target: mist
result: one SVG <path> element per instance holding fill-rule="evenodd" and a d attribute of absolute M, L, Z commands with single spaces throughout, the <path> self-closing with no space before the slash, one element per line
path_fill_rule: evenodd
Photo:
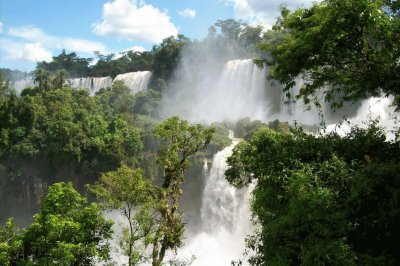
<path fill-rule="evenodd" d="M 277 119 L 291 122 L 296 121 L 306 124 L 318 124 L 319 120 L 317 109 L 313 108 L 308 112 L 309 107 L 300 102 L 285 104 L 287 100 L 283 92 L 283 86 L 276 81 L 268 79 L 268 68 L 260 68 L 252 62 L 256 55 L 248 52 L 238 45 L 227 44 L 225 48 L 222 44 L 216 45 L 217 41 L 213 39 L 207 39 L 202 42 L 184 48 L 180 55 L 179 62 L 167 89 L 163 92 L 160 107 L 161 118 L 166 118 L 177 115 L 191 122 L 210 124 L 214 122 L 228 121 L 233 122 L 245 117 L 266 122 Z M 298 83 L 296 90 L 301 86 L 301 79 Z"/>

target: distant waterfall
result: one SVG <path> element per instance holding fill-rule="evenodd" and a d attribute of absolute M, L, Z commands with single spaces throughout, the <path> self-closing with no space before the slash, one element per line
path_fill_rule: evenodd
<path fill-rule="evenodd" d="M 70 88 L 85 88 L 89 89 L 89 95 L 93 95 L 97 92 L 102 88 L 107 88 L 112 86 L 112 81 L 111 77 L 83 77 L 81 78 L 67 79 L 67 83 L 72 87 Z"/>
<path fill-rule="evenodd" d="M 211 123 L 217 121 L 230 120 L 234 121 L 247 116 L 252 118 L 264 120 L 270 110 L 269 101 L 265 91 L 266 81 L 266 74 L 265 69 L 259 69 L 252 61 L 252 59 L 244 60 L 233 60 L 226 62 L 219 74 L 214 73 L 212 69 L 196 69 L 196 66 L 188 66 L 191 70 L 182 70 L 188 73 L 177 73 L 177 79 L 173 84 L 168 93 L 164 94 L 161 105 L 162 113 L 167 117 L 174 115 L 178 115 L 193 122 L 200 122 Z"/>
<path fill-rule="evenodd" d="M 361 105 L 356 114 L 348 119 L 349 125 L 348 123 L 338 124 L 331 124 L 327 126 L 327 133 L 334 131 L 340 134 L 340 135 L 344 135 L 350 132 L 352 126 L 356 125 L 362 128 L 366 128 L 368 124 L 368 121 L 374 120 L 378 120 L 378 125 L 385 129 L 387 139 L 395 139 L 397 130 L 399 129 L 398 119 L 398 115 L 395 110 L 395 106 L 393 106 L 393 97 L 385 97 L 372 97 L 361 102 Z"/>
<path fill-rule="evenodd" d="M 114 81 L 119 80 L 123 81 L 125 84 L 131 91 L 134 94 L 138 92 L 146 90 L 150 80 L 152 72 L 148 71 L 139 71 L 137 72 L 133 72 L 122 74 L 117 75 L 113 81 L 110 76 L 104 77 L 89 77 L 71 78 L 66 80 L 66 84 L 67 84 L 72 88 L 77 89 L 84 88 L 89 90 L 89 94 L 93 95 L 97 92 L 102 88 L 107 88 L 111 87 Z M 11 87 L 14 88 L 19 94 L 25 87 L 32 87 L 36 85 L 32 79 L 23 79 L 12 82 Z"/>
<path fill-rule="evenodd" d="M 139 71 L 137 72 L 133 72 L 122 74 L 117 75 L 114 80 L 113 82 L 120 80 L 124 82 L 126 86 L 128 86 L 132 93 L 135 93 L 146 90 L 149 82 L 150 81 L 151 73 L 150 71 Z"/>
<path fill-rule="evenodd" d="M 209 174 L 205 178 L 205 186 L 202 199 L 201 216 L 201 229 L 199 233 L 189 238 L 187 243 L 178 253 L 179 258 L 190 258 L 191 254 L 197 257 L 193 264 L 198 266 L 207 265 L 214 266 L 225 265 L 229 265 L 232 260 L 240 259 L 245 249 L 245 237 L 252 232 L 252 228 L 250 220 L 251 215 L 250 213 L 249 200 L 250 196 L 249 189 L 238 190 L 234 188 L 226 181 L 224 173 L 227 168 L 226 160 L 231 154 L 234 147 L 240 140 L 233 138 L 231 145 L 223 150 L 215 154 Z"/>
<path fill-rule="evenodd" d="M 217 116 L 222 116 L 223 119 L 218 119 L 220 122 L 224 119 L 235 120 L 239 118 L 247 116 L 258 119 L 261 119 L 266 116 L 267 111 L 265 89 L 265 71 L 260 70 L 250 59 L 246 60 L 234 60 L 226 62 L 217 85 L 214 89 L 212 95 L 210 95 L 209 102 L 214 107 L 205 110 L 205 114 L 210 117 Z"/>
<path fill-rule="evenodd" d="M 12 82 L 10 87 L 15 89 L 18 94 L 19 94 L 23 91 L 22 90 L 28 87 L 34 87 L 35 85 L 35 84 L 34 80 L 30 78 L 25 78 L 27 79 L 22 79 Z"/>

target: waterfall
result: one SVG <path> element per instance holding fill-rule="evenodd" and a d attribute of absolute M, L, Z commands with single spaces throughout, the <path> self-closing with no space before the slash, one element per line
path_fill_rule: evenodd
<path fill-rule="evenodd" d="M 224 173 L 227 168 L 226 160 L 232 153 L 233 148 L 240 141 L 232 137 L 232 144 L 223 150 L 215 154 L 209 174 L 205 178 L 205 186 L 202 198 L 201 217 L 201 227 L 200 231 L 190 237 L 184 247 L 178 251 L 178 256 L 182 259 L 187 259 L 194 255 L 196 259 L 192 265 L 196 265 L 200 266 L 205 265 L 215 266 L 224 265 L 230 265 L 231 261 L 240 259 L 245 249 L 245 237 L 252 232 L 252 228 L 250 220 L 251 215 L 249 205 L 250 189 L 245 189 L 239 190 L 234 188 L 226 181 Z"/>
<path fill-rule="evenodd" d="M 236 120 L 240 118 L 248 116 L 257 119 L 261 119 L 266 116 L 267 110 L 266 101 L 266 97 L 264 89 L 265 85 L 265 73 L 257 67 L 251 60 L 233 60 L 226 63 L 222 71 L 220 78 L 212 92 L 211 91 L 207 100 L 207 105 L 210 104 L 214 108 L 204 108 L 204 115 L 208 117 L 220 117 L 216 120 L 221 121 L 225 119 L 232 120 Z"/>
<path fill-rule="evenodd" d="M 35 86 L 35 82 L 30 78 L 25 78 L 27 79 L 22 79 L 12 82 L 10 87 L 15 89 L 15 90 L 19 95 L 22 91 L 22 90 L 28 87 L 33 87 Z"/>
<path fill-rule="evenodd" d="M 397 114 L 393 105 L 393 97 L 372 97 L 362 101 L 361 105 L 356 114 L 348 119 L 349 123 L 345 123 L 340 125 L 334 123 L 327 126 L 327 133 L 334 131 L 341 135 L 344 135 L 350 132 L 352 126 L 357 125 L 358 127 L 365 128 L 367 127 L 370 120 L 378 120 L 378 125 L 385 129 L 386 137 L 390 140 L 395 139 L 395 132 L 398 130 L 399 126 L 396 118 Z"/>
<path fill-rule="evenodd" d="M 112 81 L 111 77 L 81 77 L 83 78 L 79 78 L 67 79 L 67 84 L 68 84 L 73 88 L 84 88 L 89 89 L 89 95 L 93 95 L 97 92 L 102 88 L 107 88 L 112 86 Z"/>
<path fill-rule="evenodd" d="M 122 80 L 126 86 L 128 86 L 132 93 L 135 93 L 146 90 L 151 76 L 151 71 L 137 71 L 139 72 L 134 72 L 117 75 L 113 82 L 111 77 L 89 77 L 71 78 L 66 80 L 66 84 L 75 89 L 81 88 L 85 88 L 89 90 L 89 94 L 93 96 L 97 92 L 102 88 L 106 88 L 111 87 L 114 81 L 118 80 Z M 35 85 L 32 79 L 21 79 L 13 82 L 11 86 L 19 93 L 26 87 L 32 87 Z"/>
<path fill-rule="evenodd" d="M 120 80 L 124 82 L 126 86 L 128 86 L 132 93 L 135 93 L 146 90 L 149 82 L 150 81 L 151 73 L 150 71 L 139 71 L 137 72 L 133 72 L 122 74 L 117 75 L 114 80 L 113 82 Z"/>
<path fill-rule="evenodd" d="M 230 120 L 234 121 L 247 116 L 256 119 L 264 119 L 269 111 L 268 100 L 265 93 L 265 79 L 266 75 L 265 70 L 260 70 L 250 59 L 244 60 L 232 60 L 225 63 L 219 74 L 214 73 L 212 69 L 196 69 L 196 66 L 187 66 L 194 68 L 189 73 L 178 73 L 178 78 L 168 90 L 169 92 L 163 95 L 161 104 L 162 112 L 167 117 L 174 115 L 178 115 L 185 119 L 194 122 L 200 122 L 211 123 L 217 121 Z"/>
<path fill-rule="evenodd" d="M 178 78 L 172 84 L 164 94 L 160 105 L 161 111 L 165 118 L 176 115 L 192 122 L 198 122 L 208 124 L 225 120 L 234 121 L 247 117 L 267 122 L 277 119 L 285 121 L 295 121 L 311 124 L 318 122 L 318 117 L 317 112 L 305 112 L 305 106 L 301 103 L 294 103 L 290 106 L 283 104 L 286 100 L 283 93 L 283 86 L 276 81 L 267 80 L 268 68 L 261 69 L 253 63 L 252 59 L 228 60 L 219 71 L 219 74 L 213 73 L 214 69 L 209 70 L 205 67 L 198 69 L 195 66 L 185 65 L 186 68 L 194 68 L 190 70 L 183 69 L 177 74 Z"/>

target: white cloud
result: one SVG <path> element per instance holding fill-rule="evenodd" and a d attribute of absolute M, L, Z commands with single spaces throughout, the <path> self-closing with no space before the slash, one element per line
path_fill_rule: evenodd
<path fill-rule="evenodd" d="M 177 13 L 183 17 L 191 18 L 195 18 L 196 16 L 196 11 L 192 9 L 187 8 L 187 9 L 182 10 L 178 11 L 179 12 Z"/>
<path fill-rule="evenodd" d="M 134 46 L 123 50 L 122 52 L 134 51 L 135 52 L 142 52 L 147 50 L 143 47 L 141 46 Z"/>
<path fill-rule="evenodd" d="M 296 9 L 294 8 L 305 6 L 305 7 L 309 6 L 314 2 L 319 2 L 319 0 L 288 0 L 284 1 L 280 0 L 226 0 L 227 3 L 232 3 L 234 7 L 235 18 L 247 21 L 252 24 L 262 24 L 267 27 L 271 27 L 276 21 L 276 19 L 280 14 L 280 7 L 282 4 L 291 9 Z"/>
<path fill-rule="evenodd" d="M 175 36 L 178 34 L 178 30 L 171 21 L 167 13 L 163 12 L 149 4 L 145 4 L 144 1 L 126 0 L 113 0 L 115 1 L 104 3 L 103 10 L 102 20 L 93 24 L 92 32 L 101 36 L 108 36 L 127 39 L 131 41 L 143 41 L 156 43 L 162 41 L 163 39 L 172 35 Z"/>
<path fill-rule="evenodd" d="M 4 59 L 9 60 L 23 60 L 33 62 L 46 61 L 48 62 L 52 60 L 52 55 L 50 51 L 45 49 L 41 43 L 39 42 L 22 43 L 18 42 L 8 39 L 0 39 L 0 48 L 6 52 Z"/>
<path fill-rule="evenodd" d="M 23 39 L 32 42 L 39 42 L 44 46 L 50 49 L 59 49 L 57 50 L 65 49 L 70 51 L 86 53 L 91 53 L 94 51 L 106 52 L 106 49 L 103 44 L 83 39 L 50 36 L 46 34 L 39 28 L 32 26 L 24 26 L 20 27 L 9 28 L 8 35 L 15 37 Z"/>
<path fill-rule="evenodd" d="M 3 24 L 4 23 L 0 22 L 0 33 L 3 33 Z"/>
<path fill-rule="evenodd" d="M 6 60 L 38 62 L 39 61 L 52 61 L 52 52 L 59 51 L 63 49 L 80 53 L 91 53 L 94 51 L 99 51 L 105 53 L 107 52 L 103 44 L 83 39 L 72 38 L 52 36 L 46 34 L 41 29 L 34 26 L 23 26 L 19 27 L 10 27 L 7 31 L 7 38 L 0 38 L 0 47 L 2 54 L 2 59 Z"/>
<path fill-rule="evenodd" d="M 115 59 L 121 58 L 122 57 L 124 53 L 131 51 L 138 52 L 142 52 L 147 50 L 144 47 L 140 46 L 134 46 L 129 48 L 128 48 L 121 51 L 122 52 L 115 53 L 114 58 Z"/>

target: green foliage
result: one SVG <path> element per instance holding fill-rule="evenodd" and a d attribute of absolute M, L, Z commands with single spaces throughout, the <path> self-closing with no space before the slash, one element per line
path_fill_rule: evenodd
<path fill-rule="evenodd" d="M 74 179 L 74 183 L 82 186 L 97 177 L 100 172 L 105 172 L 116 169 L 123 163 L 130 165 L 138 164 L 140 158 L 139 153 L 143 147 L 140 130 L 132 125 L 133 115 L 130 111 L 132 107 L 125 108 L 124 94 L 118 91 L 91 97 L 83 90 L 72 90 L 67 87 L 62 88 L 55 88 L 38 93 L 37 90 L 25 90 L 20 97 L 8 92 L 4 93 L 0 100 L 0 190 L 6 192 L 0 194 L 0 201 L 6 202 L 0 206 L 3 220 L 11 211 L 7 206 L 13 202 L 27 202 L 21 206 L 21 212 L 26 214 L 26 219 L 36 210 L 32 209 L 43 193 L 36 191 L 37 183 L 44 188 L 55 182 Z"/>
<path fill-rule="evenodd" d="M 248 248 L 255 251 L 255 255 L 250 258 L 251 265 L 397 265 L 400 259 L 395 249 L 400 230 L 397 222 L 400 217 L 400 210 L 398 203 L 400 177 L 398 173 L 398 156 L 400 149 L 399 143 L 385 141 L 385 135 L 374 125 L 366 130 L 356 128 L 344 138 L 334 135 L 315 137 L 296 130 L 291 133 L 278 133 L 270 129 L 262 128 L 255 132 L 248 142 L 240 142 L 227 162 L 230 167 L 226 172 L 228 180 L 236 186 L 241 187 L 256 179 L 256 187 L 253 192 L 252 210 L 255 219 L 260 225 L 260 231 L 248 241 Z"/>
<path fill-rule="evenodd" d="M 184 224 L 182 220 L 182 214 L 179 208 L 179 200 L 183 192 L 181 188 L 185 172 L 189 166 L 189 158 L 206 147 L 210 143 L 214 128 L 205 128 L 199 124 L 191 125 L 187 122 L 176 117 L 172 117 L 157 126 L 154 131 L 154 136 L 157 140 L 159 155 L 157 161 L 158 166 L 163 170 L 162 185 L 158 186 L 142 178 L 141 171 L 132 169 L 126 166 L 122 166 L 116 171 L 112 171 L 104 174 L 100 177 L 100 181 L 95 186 L 91 186 L 91 190 L 103 201 L 103 205 L 108 209 L 119 209 L 129 225 L 124 227 L 120 239 L 120 244 L 124 254 L 128 256 L 129 265 L 135 265 L 151 259 L 152 265 L 157 266 L 162 265 L 167 250 L 175 250 L 183 245 L 182 241 L 184 230 Z M 148 247 L 152 249 L 151 255 L 147 253 Z"/>
<path fill-rule="evenodd" d="M 36 69 L 33 73 L 33 79 L 38 85 L 39 91 L 43 92 L 44 91 L 48 90 L 50 87 L 50 79 L 49 72 L 42 68 L 36 68 Z"/>
<path fill-rule="evenodd" d="M 171 36 L 163 40 L 160 44 L 154 45 L 151 51 L 131 51 L 121 52 L 119 57 L 114 54 L 102 54 L 98 51 L 94 52 L 97 62 L 91 66 L 88 65 L 94 58 L 79 58 L 75 52 L 68 53 L 64 50 L 50 62 L 38 62 L 35 72 L 43 70 L 54 76 L 53 82 L 55 87 L 61 87 L 60 82 L 63 80 L 57 71 L 64 70 L 73 78 L 90 76 L 95 77 L 102 77 L 109 76 L 114 79 L 118 74 L 130 72 L 143 71 L 152 71 L 152 76 L 149 87 L 158 92 L 163 91 L 173 79 L 173 73 L 177 66 L 182 52 L 186 49 L 192 49 L 195 51 L 205 51 L 212 58 L 214 53 L 216 57 L 224 59 L 222 61 L 239 57 L 253 57 L 258 53 L 257 45 L 261 40 L 262 26 L 249 26 L 242 22 L 231 19 L 217 21 L 211 28 L 209 36 L 203 41 L 191 40 L 183 35 L 179 35 L 176 37 Z M 197 60 L 206 60 L 203 58 L 197 58 Z"/>
<path fill-rule="evenodd" d="M 186 120 L 181 120 L 177 116 L 166 120 L 157 127 L 154 132 L 155 138 L 159 140 L 159 155 L 157 161 L 158 165 L 163 169 L 163 181 L 158 198 L 159 206 L 158 205 L 159 219 L 157 222 L 157 227 L 153 237 L 152 266 L 161 266 L 167 250 L 175 250 L 183 245 L 182 241 L 184 230 L 184 225 L 182 221 L 182 214 L 179 208 L 179 200 L 183 192 L 181 188 L 185 172 L 190 165 L 188 159 L 206 147 L 210 142 L 215 129 L 213 128 L 205 128 L 199 124 L 191 125 Z"/>
<path fill-rule="evenodd" d="M 61 69 L 56 71 L 52 80 L 52 84 L 54 88 L 62 88 L 66 82 L 66 80 L 69 76 L 69 74 L 65 69 Z"/>
<path fill-rule="evenodd" d="M 16 226 L 13 219 L 9 218 L 4 227 L 0 227 L 0 264 L 6 266 L 12 265 L 16 265 L 19 259 L 23 256 L 22 241 L 20 234 L 19 236 L 19 231 Z"/>
<path fill-rule="evenodd" d="M 156 118 L 158 117 L 158 113 L 157 108 L 159 103 L 161 99 L 161 94 L 158 92 L 150 89 L 139 93 L 135 94 L 135 102 L 132 108 L 132 112 L 136 114 L 143 115 Z"/>
<path fill-rule="evenodd" d="M 95 51 L 95 56 L 96 54 L 98 60 L 95 65 L 91 66 L 89 72 L 91 76 L 99 77 L 110 76 L 114 78 L 119 74 L 130 72 L 143 71 L 147 71 L 151 70 L 151 66 L 153 57 L 153 53 L 147 51 L 141 52 L 137 52 L 131 51 L 120 53 L 123 55 L 115 59 L 115 55 L 113 54 L 104 55 L 97 51 Z"/>
<path fill-rule="evenodd" d="M 207 157 L 211 157 L 216 153 L 231 144 L 231 140 L 229 137 L 229 131 L 227 127 L 222 123 L 214 123 L 213 126 L 215 129 L 212 139 L 207 147 L 205 151 Z"/>
<path fill-rule="evenodd" d="M 105 220 L 102 215 L 98 206 L 94 203 L 89 204 L 86 199 L 79 194 L 73 187 L 71 183 L 56 183 L 50 187 L 46 197 L 43 199 L 40 212 L 34 216 L 34 221 L 26 230 L 23 236 L 23 240 L 25 253 L 33 263 L 46 264 L 91 265 L 97 257 L 101 259 L 108 259 L 109 245 L 103 241 L 111 238 L 111 228 L 112 222 Z"/>
<path fill-rule="evenodd" d="M 93 60 L 89 58 L 79 58 L 75 52 L 68 53 L 64 50 L 62 50 L 61 54 L 57 56 L 53 56 L 52 61 L 48 63 L 44 61 L 38 63 L 35 71 L 42 69 L 47 71 L 52 74 L 54 74 L 58 71 L 63 69 L 69 73 L 73 77 L 78 77 L 87 76 L 89 69 L 89 63 Z"/>
<path fill-rule="evenodd" d="M 111 230 L 112 222 L 107 220 L 103 217 L 99 208 L 95 203 L 88 203 L 86 198 L 82 197 L 73 187 L 71 183 L 57 183 L 49 187 L 47 194 L 42 201 L 40 212 L 34 216 L 33 223 L 24 230 L 21 231 L 17 230 L 13 220 L 9 219 L 4 228 L 0 228 L 0 263 L 3 265 L 93 265 L 96 261 L 109 259 L 109 245 L 107 240 L 111 238 L 112 232 Z"/>
<path fill-rule="evenodd" d="M 277 119 L 268 123 L 268 124 L 264 123 L 259 120 L 254 120 L 252 121 L 249 117 L 238 120 L 237 122 L 236 122 L 234 131 L 237 137 L 242 138 L 246 140 L 250 139 L 253 134 L 259 129 L 263 127 L 267 127 L 272 129 L 277 132 L 288 133 L 290 132 L 291 128 L 288 122 L 282 122 Z"/>
<path fill-rule="evenodd" d="M 140 170 L 134 170 L 124 165 L 114 171 L 108 172 L 102 175 L 96 185 L 90 187 L 91 189 L 101 201 L 105 209 L 112 210 L 118 209 L 127 221 L 128 226 L 123 226 L 120 238 L 120 245 L 124 254 L 128 257 L 128 265 L 136 265 L 144 262 L 148 260 L 145 250 L 150 241 L 149 238 L 155 225 L 154 209 L 156 196 L 156 189 L 150 181 L 142 179 L 142 174 Z"/>
<path fill-rule="evenodd" d="M 4 80 L 10 81 L 14 81 L 25 78 L 27 75 L 28 77 L 28 73 L 17 70 L 13 70 L 6 68 L 0 68 L 0 74 Z"/>
<path fill-rule="evenodd" d="M 352 101 L 380 94 L 398 96 L 400 75 L 398 60 L 400 56 L 399 42 L 400 22 L 398 18 L 398 1 L 342 0 L 324 0 L 308 8 L 302 8 L 292 11 L 283 8 L 278 22 L 260 47 L 264 51 L 269 52 L 272 57 L 265 61 L 271 67 L 271 76 L 285 85 L 285 91 L 290 94 L 290 90 L 294 85 L 299 75 L 306 78 L 298 96 L 303 98 L 308 104 L 318 92 L 324 93 L 325 101 L 330 102 L 334 108 L 341 107 L 344 101 Z"/>
<path fill-rule="evenodd" d="M 167 38 L 163 40 L 161 44 L 154 46 L 152 50 L 153 57 L 152 68 L 153 74 L 156 78 L 154 79 L 160 79 L 166 81 L 171 77 L 173 71 L 176 67 L 178 63 L 180 51 L 184 46 L 189 44 L 190 40 L 185 36 L 180 34 L 176 38 L 172 36 Z"/>

